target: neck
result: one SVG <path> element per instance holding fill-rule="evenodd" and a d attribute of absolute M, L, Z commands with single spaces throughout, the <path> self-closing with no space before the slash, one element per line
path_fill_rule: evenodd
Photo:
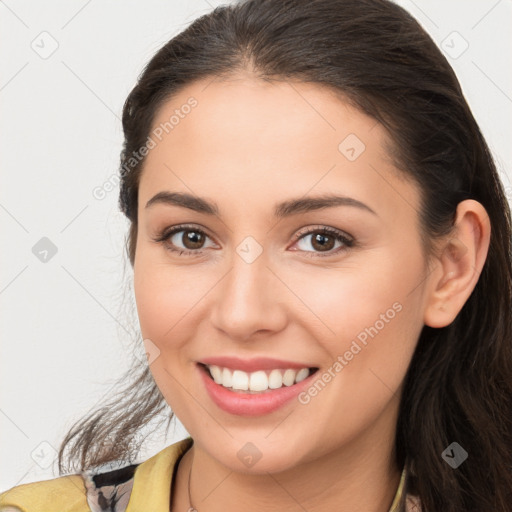
<path fill-rule="evenodd" d="M 194 442 L 178 466 L 176 480 L 173 484 L 171 503 L 172 512 L 190 511 L 205 512 L 234 512 L 242 509 L 246 512 L 259 512 L 263 510 L 270 512 L 389 512 L 400 481 L 401 469 L 397 467 L 394 448 L 399 401 L 394 399 L 370 425 L 343 443 L 336 439 L 339 430 L 331 425 L 322 436 L 316 436 L 302 442 L 315 443 L 308 451 L 308 455 L 292 466 L 277 471 L 241 472 L 224 465 L 205 448 L 198 438 Z M 247 437 L 247 433 L 243 430 L 238 437 Z M 305 445 L 296 447 L 304 454 Z"/>
<path fill-rule="evenodd" d="M 378 441 L 371 436 L 363 436 L 346 448 L 331 451 L 317 459 L 297 465 L 290 469 L 276 473 L 252 474 L 235 472 L 221 464 L 194 442 L 180 462 L 172 494 L 171 511 L 185 511 L 194 509 L 198 512 L 222 512 L 243 510 L 249 512 L 265 510 L 271 512 L 289 512 L 303 510 L 310 512 L 388 512 L 398 487 L 401 471 L 394 463 L 393 436 L 383 439 L 381 431 Z"/>

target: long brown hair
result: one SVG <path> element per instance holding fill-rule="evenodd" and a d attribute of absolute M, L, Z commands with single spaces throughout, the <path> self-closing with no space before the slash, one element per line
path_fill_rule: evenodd
<path fill-rule="evenodd" d="M 443 329 L 424 326 L 404 382 L 397 426 L 395 448 L 398 466 L 407 468 L 406 492 L 420 497 L 423 512 L 510 511 L 512 500 L 512 241 L 510 208 L 490 152 L 462 92 L 454 72 L 434 42 L 409 13 L 389 0 L 248 0 L 218 8 L 194 21 L 191 25 L 163 46 L 145 67 L 123 108 L 124 147 L 121 156 L 119 206 L 131 223 L 127 241 L 127 253 L 132 267 L 136 253 L 138 186 L 144 159 L 132 158 L 146 144 L 157 109 L 179 91 L 198 79 L 232 75 L 249 69 L 257 77 L 278 80 L 296 80 L 333 87 L 363 112 L 373 117 L 387 129 L 394 144 L 390 151 L 397 167 L 418 184 L 422 195 L 420 218 L 426 254 L 430 255 L 434 240 L 451 232 L 458 202 L 468 198 L 478 201 L 486 208 L 492 228 L 489 252 L 475 288 L 455 320 Z M 163 412 L 169 422 L 172 416 L 146 365 L 137 363 L 126 374 L 127 385 L 112 401 L 75 425 L 63 441 L 58 455 L 61 474 L 67 448 L 67 460 L 82 469 L 121 458 L 131 460 L 142 444 L 136 437 L 140 428 Z M 467 461 L 453 470 L 440 455 L 454 441 L 470 452 Z"/>

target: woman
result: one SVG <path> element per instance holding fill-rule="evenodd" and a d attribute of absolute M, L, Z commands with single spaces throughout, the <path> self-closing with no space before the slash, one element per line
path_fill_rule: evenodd
<path fill-rule="evenodd" d="M 24 510 L 163 510 L 374 511 L 510 511 L 512 499 L 511 215 L 491 154 L 465 100 L 452 69 L 428 35 L 405 10 L 386 0 L 250 0 L 213 10 L 166 44 L 150 61 L 124 105 L 123 119 L 125 143 L 121 158 L 120 207 L 131 223 L 126 249 L 134 272 L 135 299 L 148 363 L 118 400 L 75 426 L 60 446 L 61 475 L 66 460 L 80 472 L 48 481 L 19 486 L 1 495 L 0 504 Z M 169 405 L 191 435 L 141 463 L 134 463 L 142 427 Z"/>

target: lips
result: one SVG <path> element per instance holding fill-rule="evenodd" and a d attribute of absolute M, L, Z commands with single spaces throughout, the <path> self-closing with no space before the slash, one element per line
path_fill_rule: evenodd
<path fill-rule="evenodd" d="M 213 357 L 204 359 L 197 365 L 207 392 L 214 403 L 223 410 L 232 414 L 244 416 L 257 416 L 272 412 L 289 402 L 311 383 L 314 374 L 319 369 L 307 363 L 266 358 L 257 358 L 246 360 L 234 357 Z"/>

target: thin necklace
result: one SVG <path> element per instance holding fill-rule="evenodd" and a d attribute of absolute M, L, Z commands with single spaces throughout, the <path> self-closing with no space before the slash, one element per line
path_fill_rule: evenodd
<path fill-rule="evenodd" d="M 193 462 L 194 455 L 192 451 L 192 460 L 190 466 L 189 474 L 188 479 L 188 493 L 189 503 L 190 509 L 189 507 L 188 512 L 197 512 L 197 511 L 194 506 L 193 508 L 191 497 L 190 487 L 191 473 Z"/>
<path fill-rule="evenodd" d="M 191 461 L 189 473 L 188 478 L 188 492 L 189 504 L 189 508 L 187 512 L 198 512 L 196 508 L 192 505 L 191 494 L 190 489 L 191 473 L 193 462 L 194 455 L 192 451 L 192 461 Z M 401 473 L 401 477 L 397 491 L 397 493 L 399 488 L 400 490 L 400 485 L 405 477 L 405 467 Z"/>

